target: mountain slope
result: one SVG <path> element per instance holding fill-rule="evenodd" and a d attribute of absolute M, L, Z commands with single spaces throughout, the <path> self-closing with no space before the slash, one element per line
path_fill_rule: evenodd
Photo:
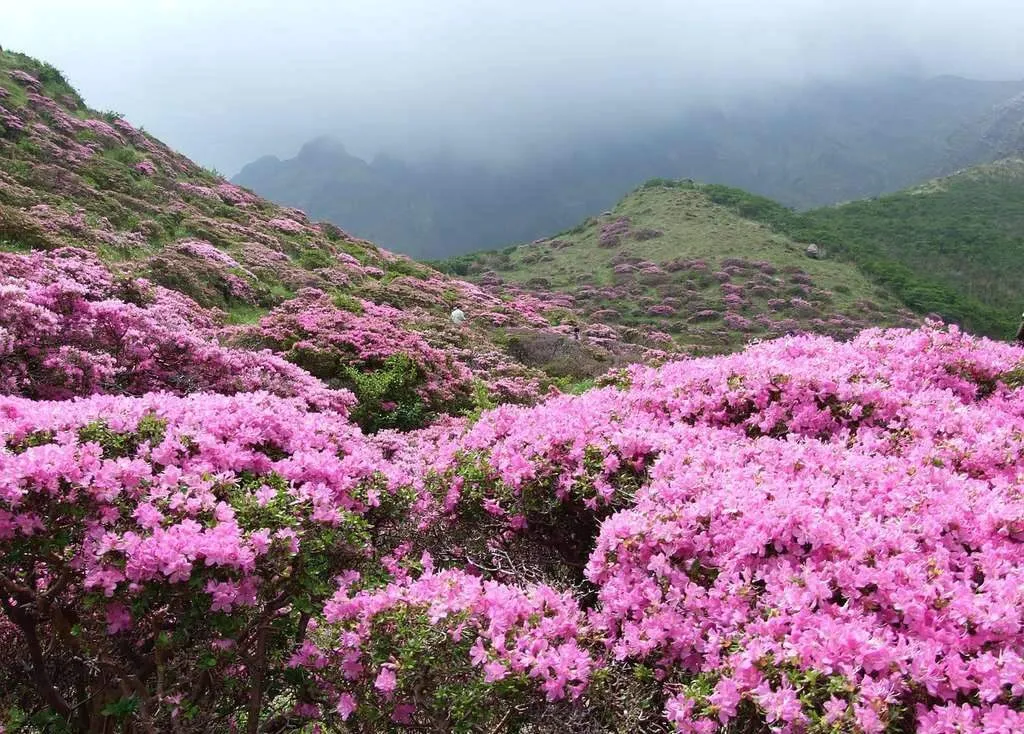
<path fill-rule="evenodd" d="M 751 221 L 713 202 L 701 185 L 654 180 L 625 198 L 612 210 L 553 238 L 494 252 L 475 253 L 441 262 L 442 269 L 509 292 L 515 286 L 527 291 L 558 290 L 572 295 L 579 309 L 596 320 L 668 332 L 679 342 L 700 350 L 721 351 L 750 339 L 804 330 L 847 337 L 864 327 L 905 322 L 911 315 L 850 263 L 807 257 L 806 248 L 756 222 Z"/>
<path fill-rule="evenodd" d="M 0 250 L 9 251 L 4 268 L 16 281 L 18 309 L 46 308 L 53 319 L 66 319 L 45 289 L 77 268 L 91 274 L 80 304 L 86 320 L 62 322 L 84 333 L 76 347 L 94 377 L 66 385 L 77 368 L 69 362 L 57 374 L 41 362 L 28 376 L 11 377 L 21 393 L 62 395 L 101 390 L 104 382 L 132 391 L 150 383 L 130 377 L 140 364 L 161 367 L 158 383 L 166 386 L 175 370 L 201 363 L 206 350 L 214 350 L 213 362 L 226 365 L 266 349 L 310 373 L 298 381 L 318 379 L 331 388 L 355 390 L 365 428 L 385 428 L 373 416 L 376 406 L 408 402 L 409 415 L 391 415 L 392 427 L 418 425 L 437 413 L 465 410 L 473 400 L 535 400 L 555 378 L 569 381 L 592 377 L 616 365 L 645 358 L 647 340 L 639 333 L 627 344 L 616 330 L 600 325 L 579 344 L 557 322 L 570 312 L 563 303 L 541 297 L 505 300 L 345 233 L 332 225 L 314 223 L 301 211 L 279 207 L 201 168 L 116 115 L 90 110 L 54 68 L 25 56 L 5 51 L 0 56 Z M 108 319 L 107 301 L 141 307 L 125 317 L 134 325 L 119 338 L 89 342 L 89 334 Z M 136 364 L 125 341 L 134 330 L 163 328 L 166 323 L 166 349 Z M 512 332 L 528 342 L 545 341 L 549 355 L 562 354 L 555 376 L 536 369 L 554 361 L 527 354 L 528 365 L 508 351 Z M 7 303 L 9 322 L 25 350 L 44 336 L 62 358 L 60 333 L 43 334 L 34 320 L 15 321 L 15 307 Z M 451 325 L 447 315 L 456 304 L 472 317 L 462 326 Z M 176 330 L 190 355 L 172 354 Z M 283 366 L 251 367 L 278 375 Z"/>
<path fill-rule="evenodd" d="M 642 182 L 654 177 L 689 178 L 739 187 L 803 209 L 890 192 L 961 167 L 990 161 L 1018 145 L 1024 82 L 983 82 L 951 77 L 928 79 L 900 78 L 858 83 L 817 84 L 739 100 L 720 107 L 693 110 L 658 128 L 640 127 L 502 167 L 444 158 L 405 162 L 383 157 L 367 162 L 348 154 L 339 143 L 322 139 L 310 142 L 292 159 L 263 158 L 245 167 L 233 180 L 274 200 L 301 208 L 361 235 L 419 257 L 437 257 L 531 240 L 573 225 L 592 212 L 604 210 Z"/>
<path fill-rule="evenodd" d="M 246 166 L 233 180 L 275 201 L 297 206 L 327 220 L 342 224 L 346 229 L 416 257 L 434 257 L 448 252 L 463 251 L 480 242 L 507 243 L 535 237 L 539 231 L 549 231 L 565 226 L 564 211 L 570 211 L 574 220 L 603 205 L 603 196 L 580 189 L 580 181 L 557 175 L 541 181 L 536 170 L 495 171 L 487 166 L 440 158 L 413 164 L 382 156 L 368 162 L 349 154 L 339 142 L 323 138 L 306 143 L 295 157 L 284 161 L 268 156 Z M 553 201 L 557 201 L 557 210 L 551 210 Z M 567 195 L 558 190 L 574 192 Z"/>
<path fill-rule="evenodd" d="M 1024 274 L 1024 160 L 1013 158 L 964 170 L 891 195 L 797 214 L 774 203 L 736 190 L 714 187 L 710 194 L 721 203 L 802 242 L 815 242 L 858 264 L 870 277 L 892 289 L 909 306 L 920 313 L 934 312 L 978 332 L 1009 339 L 1024 307 L 1019 286 Z"/>

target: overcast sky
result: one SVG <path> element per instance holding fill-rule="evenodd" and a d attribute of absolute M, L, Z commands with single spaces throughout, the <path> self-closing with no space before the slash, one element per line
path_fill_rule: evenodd
<path fill-rule="evenodd" d="M 93 107 L 116 110 L 198 161 L 230 175 L 260 154 L 292 155 L 305 139 L 331 133 L 362 156 L 384 148 L 400 154 L 443 146 L 472 153 L 485 149 L 519 151 L 666 116 L 707 96 L 734 95 L 812 79 L 909 72 L 997 79 L 1024 78 L 1024 0 L 289 0 L 0 0 L 0 45 L 40 57 L 60 67 Z"/>

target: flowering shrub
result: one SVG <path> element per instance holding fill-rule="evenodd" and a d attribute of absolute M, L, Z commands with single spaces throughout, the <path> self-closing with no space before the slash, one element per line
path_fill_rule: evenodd
<path fill-rule="evenodd" d="M 122 716 L 148 726 L 202 730 L 210 716 L 268 727 L 347 721 L 354 726 L 470 729 L 539 721 L 555 705 L 572 722 L 638 707 L 681 731 L 976 732 L 1019 730 L 1024 702 L 1024 630 L 1019 614 L 1024 526 L 1018 458 L 1024 454 L 1024 411 L 1014 369 L 1023 351 L 933 325 L 914 331 L 867 331 L 847 344 L 807 335 L 758 344 L 739 354 L 627 369 L 609 385 L 577 396 L 556 396 L 533 408 L 507 405 L 421 431 L 365 438 L 339 414 L 309 414 L 300 402 L 263 395 L 111 398 L 57 404 L 10 398 L 1 401 L 0 526 L 6 636 L 36 673 L 28 678 L 0 665 L 4 706 L 38 706 L 68 720 L 73 690 L 88 690 L 103 703 L 87 716 Z M 196 660 L 206 672 L 198 694 L 191 672 Z"/>
<path fill-rule="evenodd" d="M 646 311 L 648 315 L 657 316 L 671 316 L 676 313 L 676 309 L 670 305 L 664 304 L 659 304 L 649 307 Z"/>
<path fill-rule="evenodd" d="M 104 121 L 99 119 L 91 118 L 82 121 L 81 125 L 82 129 L 89 131 L 100 138 L 110 142 L 124 144 L 125 140 L 119 131 Z"/>
<path fill-rule="evenodd" d="M 268 226 L 280 231 L 288 233 L 300 233 L 304 232 L 306 228 L 301 224 L 293 219 L 285 218 L 274 218 L 267 222 Z"/>
<path fill-rule="evenodd" d="M 610 248 L 617 247 L 621 242 L 622 238 L 629 235 L 631 227 L 631 220 L 627 217 L 620 217 L 602 225 L 599 232 L 599 246 L 605 248 Z"/>
<path fill-rule="evenodd" d="M 208 242 L 200 240 L 188 240 L 175 243 L 175 248 L 193 255 L 200 258 L 231 268 L 236 268 L 240 267 L 238 262 L 228 254 L 220 250 Z"/>
<path fill-rule="evenodd" d="M 806 300 L 798 297 L 790 298 L 789 305 L 790 307 L 799 312 L 806 313 L 810 313 L 815 311 L 813 304 Z"/>
<path fill-rule="evenodd" d="M 23 86 L 35 90 L 41 90 L 42 85 L 37 78 L 19 69 L 15 69 L 8 72 L 9 76 L 14 80 L 18 82 Z"/>
<path fill-rule="evenodd" d="M 381 708 L 396 722 L 408 724 L 437 722 L 449 718 L 453 681 L 466 690 L 455 694 L 464 699 L 477 686 L 503 707 L 511 700 L 528 699 L 531 678 L 539 682 L 539 691 L 547 701 L 578 697 L 586 687 L 596 661 L 578 642 L 588 631 L 585 617 L 572 597 L 541 585 L 523 591 L 458 571 L 435 572 L 429 554 L 420 559 L 425 572 L 416 580 L 404 579 L 377 590 L 354 593 L 344 587 L 324 606 L 325 620 L 343 635 L 346 644 L 332 652 L 309 647 L 302 654 L 324 657 L 321 676 L 337 681 L 333 687 L 343 719 L 354 712 L 360 720 L 373 719 Z M 457 729 L 468 729 L 474 721 L 493 716 L 493 711 L 468 709 L 457 720 Z M 410 632 L 433 630 L 434 646 L 424 649 Z M 351 670 L 355 675 L 339 676 L 336 671 Z"/>
<path fill-rule="evenodd" d="M 730 328 L 739 331 L 747 331 L 752 328 L 752 324 L 750 320 L 734 312 L 727 312 L 723 318 L 724 323 Z"/>
<path fill-rule="evenodd" d="M 220 202 L 221 198 L 216 190 L 206 186 L 196 184 L 185 181 L 177 184 L 182 191 L 188 194 L 211 201 Z"/>
<path fill-rule="evenodd" d="M 156 174 L 157 170 L 154 164 L 148 160 L 143 160 L 134 165 L 134 170 L 146 176 L 152 176 Z"/>
<path fill-rule="evenodd" d="M 222 200 L 228 203 L 236 205 L 249 205 L 257 203 L 257 197 L 246 190 L 234 184 L 225 182 L 217 185 L 216 192 Z"/>
<path fill-rule="evenodd" d="M 412 427 L 412 416 L 424 417 L 430 412 L 440 410 L 444 403 L 457 403 L 467 395 L 470 372 L 449 355 L 431 346 L 416 332 L 402 327 L 404 315 L 396 309 L 360 300 L 358 311 L 338 307 L 324 292 L 309 289 L 276 309 L 256 326 L 247 330 L 243 340 L 253 340 L 281 353 L 284 357 L 331 384 L 360 390 L 371 400 L 360 414 L 365 427 L 375 429 L 385 425 Z M 378 409 L 387 402 L 406 407 L 403 417 L 384 420 L 378 416 Z M 423 403 L 417 408 L 410 391 Z M 386 385 L 395 391 L 390 397 Z M 400 355 L 400 361 L 387 361 Z"/>
<path fill-rule="evenodd" d="M 211 731 L 224 716 L 237 721 L 236 712 L 266 721 L 307 699 L 302 676 L 285 676 L 283 663 L 315 628 L 310 616 L 333 592 L 329 569 L 359 568 L 373 530 L 366 517 L 387 497 L 374 472 L 382 457 L 341 416 L 307 413 L 300 403 L 251 393 L 245 396 L 180 398 L 158 395 L 135 398 L 99 397 L 73 403 L 50 403 L 0 397 L 0 468 L 0 609 L 16 640 L 0 663 L 0 722 L 15 704 L 31 712 L 37 699 L 76 730 L 91 731 L 119 717 L 133 719 L 149 731 Z M 21 673 L 21 661 L 34 666 L 30 680 Z"/>

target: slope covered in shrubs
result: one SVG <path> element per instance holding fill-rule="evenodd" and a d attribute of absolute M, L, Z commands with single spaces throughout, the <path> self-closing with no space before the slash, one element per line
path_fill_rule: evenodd
<path fill-rule="evenodd" d="M 886 289 L 873 283 L 851 263 L 834 260 L 822 249 L 817 258 L 807 258 L 805 245 L 720 205 L 707 193 L 716 189 L 687 182 L 654 180 L 629 195 L 613 209 L 557 236 L 500 251 L 474 253 L 442 262 L 439 267 L 455 275 L 468 278 L 495 292 L 563 292 L 588 319 L 614 326 L 652 330 L 669 335 L 674 342 L 697 352 L 725 352 L 756 338 L 772 337 L 801 330 L 847 338 L 869 325 L 912 323 L 913 314 L 901 307 Z"/>
<path fill-rule="evenodd" d="M 1024 189 L 1021 185 L 1024 163 L 1017 157 L 971 168 L 893 194 L 800 213 L 794 212 L 770 200 L 724 186 L 703 186 L 713 200 L 752 220 L 765 223 L 779 233 L 805 243 L 820 243 L 838 256 L 855 263 L 871 280 L 885 287 L 916 313 L 936 313 L 947 321 L 960 323 L 973 331 L 1004 339 L 1012 335 L 1021 309 L 1018 284 L 1021 274 L 1020 231 L 1024 210 Z"/>
<path fill-rule="evenodd" d="M 423 425 L 439 412 L 452 412 L 494 402 L 536 400 L 552 384 L 568 385 L 637 359 L 657 358 L 665 343 L 576 319 L 584 328 L 584 341 L 573 343 L 566 320 L 573 308 L 558 298 L 493 294 L 352 237 L 332 225 L 312 222 L 300 211 L 276 206 L 200 167 L 115 114 L 91 111 L 54 68 L 25 56 L 6 51 L 0 53 L 0 250 L 12 253 L 2 274 L 33 306 L 51 310 L 48 325 L 25 323 L 18 339 L 32 340 L 31 328 L 56 333 L 90 320 L 128 319 L 138 342 L 150 330 L 166 339 L 202 340 L 213 353 L 227 346 L 237 361 L 257 359 L 245 351 L 268 349 L 315 374 L 332 389 L 352 389 L 368 403 L 358 414 L 403 401 L 404 418 L 393 425 Z M 130 350 L 116 326 L 107 325 L 105 336 L 82 330 L 80 341 L 94 340 L 91 346 L 70 342 L 63 350 L 94 351 L 94 358 L 71 392 L 95 393 L 97 380 L 130 382 L 131 360 L 142 356 L 111 355 L 111 349 Z M 163 347 L 147 359 L 158 361 L 170 380 L 196 383 L 187 389 L 202 389 L 203 378 Z M 538 339 L 555 344 L 562 359 L 518 359 L 507 347 L 513 339 L 528 343 Z M 76 313 L 57 313 L 56 296 L 29 293 L 33 288 L 85 288 L 74 301 Z M 64 260 L 68 282 L 76 280 L 79 261 L 85 269 L 77 286 L 53 285 L 51 270 Z M 448 313 L 458 305 L 470 318 L 460 329 L 449 324 Z M 120 376 L 98 375 L 105 360 Z M 116 300 L 139 307 L 117 314 Z M 573 369 L 544 370 L 553 361 Z M 458 399 L 442 410 L 439 400 Z M 17 318 L 7 310 L 0 319 Z"/>

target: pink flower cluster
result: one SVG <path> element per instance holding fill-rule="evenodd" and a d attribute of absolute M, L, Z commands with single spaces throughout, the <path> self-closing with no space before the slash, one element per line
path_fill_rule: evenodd
<path fill-rule="evenodd" d="M 142 160 L 134 166 L 134 170 L 146 176 L 152 176 L 156 174 L 157 170 L 154 164 L 148 160 Z"/>
<path fill-rule="evenodd" d="M 102 392 L 140 394 L 151 391 L 236 393 L 263 389 L 285 396 L 303 396 L 310 405 L 344 411 L 353 400 L 349 392 L 332 390 L 302 370 L 272 354 L 225 348 L 213 338 L 215 325 L 208 314 L 182 295 L 138 281 L 120 282 L 89 252 L 67 248 L 48 253 L 26 255 L 0 254 L 0 393 L 18 394 L 47 399 L 59 399 Z"/>
<path fill-rule="evenodd" d="M 287 218 L 275 218 L 267 222 L 268 226 L 279 231 L 292 234 L 300 234 L 306 231 L 306 227 L 293 219 Z"/>
<path fill-rule="evenodd" d="M 199 240 L 184 240 L 174 244 L 175 249 L 186 252 L 202 259 L 230 268 L 240 268 L 239 263 L 232 257 L 207 241 Z"/>
<path fill-rule="evenodd" d="M 107 142 L 111 142 L 123 145 L 126 142 L 121 133 L 103 120 L 92 118 L 81 121 L 81 129 L 88 130 Z"/>
<path fill-rule="evenodd" d="M 259 200 L 255 195 L 237 185 L 226 182 L 217 185 L 215 190 L 221 199 L 227 203 L 239 206 L 247 206 L 255 203 Z"/>
<path fill-rule="evenodd" d="M 182 181 L 177 184 L 178 188 L 185 193 L 215 202 L 220 202 L 221 198 L 217 191 L 211 187 L 192 183 L 187 181 Z"/>
<path fill-rule="evenodd" d="M 118 648 L 104 636 L 146 636 L 192 586 L 207 614 L 258 620 L 284 590 L 293 558 L 323 546 L 321 533 L 366 522 L 338 548 L 352 547 L 317 573 L 340 577 L 337 589 L 301 603 L 302 634 L 278 639 L 289 665 L 304 681 L 295 715 L 315 720 L 386 715 L 399 724 L 422 725 L 433 675 L 457 675 L 464 685 L 531 687 L 547 700 L 600 696 L 591 681 L 640 664 L 652 670 L 667 704 L 659 714 L 684 733 L 738 730 L 882 732 L 898 724 L 925 733 L 1020 731 L 1024 701 L 1024 562 L 1024 510 L 1019 463 L 1024 450 L 1024 397 L 1002 377 L 1024 357 L 1023 351 L 931 324 L 917 331 L 868 331 L 848 344 L 808 335 L 755 345 L 740 354 L 628 369 L 609 385 L 578 396 L 557 396 L 536 407 L 500 406 L 472 423 L 448 421 L 422 431 L 365 438 L 339 413 L 309 413 L 301 402 L 266 395 L 101 397 L 63 403 L 0 399 L 0 557 L 15 576 L 7 593 L 33 598 L 64 572 L 36 545 L 49 536 L 73 539 L 70 590 L 93 598 L 82 638 L 110 657 Z M 557 531 L 548 543 L 585 558 L 576 594 L 514 576 L 488 580 L 479 547 L 494 553 L 549 526 Z M 194 617 L 185 617 L 223 657 L 223 674 L 251 681 L 230 650 L 256 644 L 246 630 L 214 634 Z M 285 312 L 295 329 L 350 323 L 308 293 L 314 317 Z M 435 646 L 425 657 L 417 651 L 418 629 L 429 629 Z M 374 509 L 405 497 L 406 516 Z M 377 531 L 402 543 L 385 548 L 369 540 Z M 105 275 L 74 266 L 99 287 Z M 262 328 L 286 328 L 280 316 Z"/>
<path fill-rule="evenodd" d="M 10 77 L 14 80 L 18 82 L 23 86 L 37 91 L 41 90 L 42 86 L 39 80 L 35 77 L 19 69 L 15 69 L 8 72 Z"/>
<path fill-rule="evenodd" d="M 499 681 L 510 675 L 523 675 L 538 682 L 547 700 L 578 697 L 586 687 L 596 662 L 578 641 L 588 633 L 585 617 L 571 595 L 557 592 L 546 586 L 535 586 L 524 590 L 493 582 L 455 570 L 434 572 L 429 554 L 421 562 L 426 571 L 417 579 L 393 582 L 381 590 L 354 593 L 343 587 L 324 607 L 325 621 L 345 630 L 345 645 L 332 652 L 339 668 L 359 668 L 362 677 L 375 679 L 376 694 L 392 699 L 397 689 L 400 695 L 405 676 L 400 666 L 386 665 L 374 670 L 361 647 L 368 646 L 373 638 L 373 627 L 380 617 L 414 609 L 433 625 L 454 629 L 459 640 L 473 640 L 469 660 L 479 668 L 486 683 Z"/>
<path fill-rule="evenodd" d="M 101 396 L 69 402 L 46 402 L 0 396 L 0 593 L 4 601 L 0 618 L 0 640 L 15 639 L 0 667 L 0 699 L 4 712 L 25 681 L 14 682 L 20 662 L 30 660 L 35 630 L 46 628 L 57 638 L 57 648 L 41 653 L 57 664 L 52 685 L 36 689 L 56 714 L 70 716 L 68 675 L 100 665 L 104 673 L 77 678 L 94 695 L 106 695 L 109 677 L 142 677 L 133 695 L 163 710 L 159 730 L 170 729 L 177 702 L 196 702 L 195 672 L 198 659 L 208 660 L 203 674 L 216 688 L 262 675 L 239 661 L 247 656 L 266 656 L 267 646 L 293 645 L 291 632 L 282 638 L 268 626 L 293 624 L 301 614 L 290 606 L 303 601 L 317 583 L 325 586 L 319 602 L 329 594 L 329 581 L 317 579 L 306 567 L 360 558 L 364 548 L 345 549 L 344 533 L 360 531 L 360 516 L 378 504 L 384 488 L 375 478 L 382 456 L 340 413 L 309 413 L 303 400 L 251 393 L 230 397 L 205 395 L 182 398 L 158 393 L 136 398 Z M 58 615 L 74 615 L 77 632 L 69 634 Z M 148 666 L 160 667 L 159 685 L 144 673 Z M 216 725 L 195 723 L 202 730 L 215 730 Z M 203 709 L 199 716 L 212 718 L 215 711 Z M 162 630 L 178 630 L 181 635 L 164 636 Z"/>

